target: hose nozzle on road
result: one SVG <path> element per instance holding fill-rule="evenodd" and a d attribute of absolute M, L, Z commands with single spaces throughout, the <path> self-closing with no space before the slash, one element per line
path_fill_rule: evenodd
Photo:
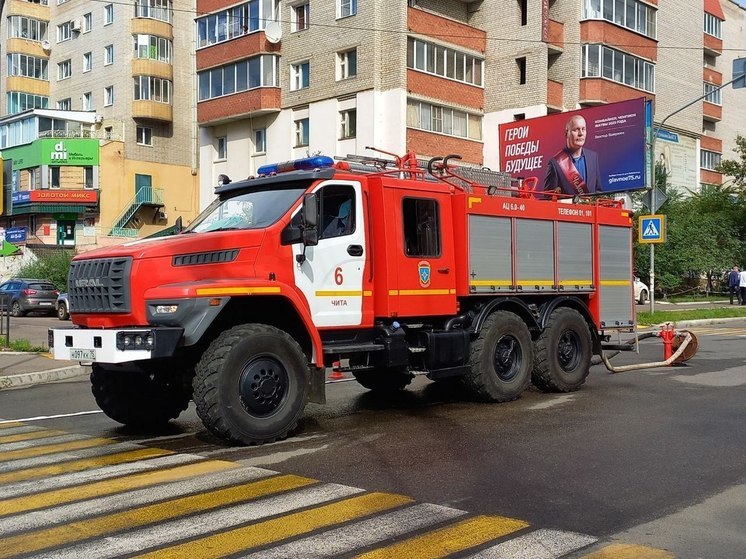
<path fill-rule="evenodd" d="M 695 355 L 698 347 L 697 337 L 692 333 L 686 330 L 676 331 L 671 323 L 666 323 L 661 328 L 657 335 L 664 341 L 664 361 L 657 362 L 636 364 L 614 367 L 609 360 L 605 353 L 601 352 L 601 358 L 603 363 L 611 373 L 617 373 L 634 370 L 670 366 L 675 363 L 682 363 L 690 359 Z"/>

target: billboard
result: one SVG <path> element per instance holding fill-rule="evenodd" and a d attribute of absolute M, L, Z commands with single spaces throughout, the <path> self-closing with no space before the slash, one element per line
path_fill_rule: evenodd
<path fill-rule="evenodd" d="M 503 124 L 499 125 L 500 143 L 500 170 L 517 177 L 538 177 L 538 190 L 546 190 L 571 195 L 621 192 L 645 188 L 646 168 L 646 143 L 645 98 L 631 100 Z"/>
<path fill-rule="evenodd" d="M 655 163 L 662 166 L 667 176 L 666 182 L 683 193 L 692 190 L 699 190 L 699 161 L 697 155 L 697 139 L 662 129 L 657 132 L 655 148 Z"/>

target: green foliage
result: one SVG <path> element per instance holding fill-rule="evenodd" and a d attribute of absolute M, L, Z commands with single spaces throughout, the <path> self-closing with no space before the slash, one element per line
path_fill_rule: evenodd
<path fill-rule="evenodd" d="M 734 187 L 742 192 L 746 187 L 746 137 L 739 134 L 736 139 L 737 147 L 733 150 L 738 155 L 738 159 L 728 160 L 723 159 L 717 167 L 717 171 L 727 176 L 732 178 L 732 183 Z"/>
<path fill-rule="evenodd" d="M 678 321 L 705 319 L 746 317 L 746 308 L 741 306 L 737 306 L 729 308 L 694 309 L 683 311 L 657 311 L 653 313 L 645 312 L 637 312 L 637 322 L 639 326 L 647 325 L 660 324 L 668 322 L 676 323 Z"/>
<path fill-rule="evenodd" d="M 9 350 L 23 352 L 28 352 L 43 353 L 48 351 L 48 348 L 41 346 L 32 345 L 30 341 L 25 339 L 10 340 L 9 344 L 6 346 L 6 339 L 3 335 L 0 339 L 0 347 Z"/>
<path fill-rule="evenodd" d="M 39 255 L 36 260 L 23 266 L 15 276 L 22 277 L 44 279 L 48 279 L 61 291 L 67 291 L 67 278 L 71 261 L 74 255 L 74 251 L 70 250 L 56 251 L 45 254 Z"/>

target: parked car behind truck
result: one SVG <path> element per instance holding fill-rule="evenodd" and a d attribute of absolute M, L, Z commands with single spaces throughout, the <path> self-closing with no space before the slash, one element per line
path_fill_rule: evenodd
<path fill-rule="evenodd" d="M 12 316 L 17 317 L 23 316 L 30 312 L 44 312 L 50 314 L 56 314 L 55 305 L 59 292 L 50 280 L 43 279 L 13 278 L 0 285 L 0 300 L 5 308 L 9 309 Z"/>

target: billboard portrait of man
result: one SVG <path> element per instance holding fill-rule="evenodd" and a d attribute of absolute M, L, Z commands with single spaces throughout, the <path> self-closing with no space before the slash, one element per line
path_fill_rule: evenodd
<path fill-rule="evenodd" d="M 565 124 L 566 146 L 549 160 L 542 190 L 573 195 L 591 194 L 602 190 L 598 157 L 597 153 L 584 147 L 587 136 L 586 122 L 585 117 L 575 114 Z"/>

